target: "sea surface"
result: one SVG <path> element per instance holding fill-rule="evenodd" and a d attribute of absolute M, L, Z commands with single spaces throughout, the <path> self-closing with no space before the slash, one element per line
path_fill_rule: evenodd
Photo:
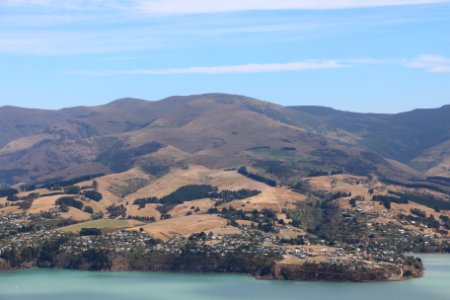
<path fill-rule="evenodd" d="M 450 300 L 450 255 L 422 255 L 427 270 L 423 278 L 399 282 L 344 283 L 326 282 L 301 282 L 257 280 L 249 276 L 214 274 L 157 273 L 123 272 L 97 273 L 57 270 L 25 270 L 0 273 L 0 299 L 22 300 L 84 300 L 155 299 L 197 300 L 206 299 L 211 300 L 234 299 L 292 299 L 323 300 L 327 299 L 364 300 Z"/>

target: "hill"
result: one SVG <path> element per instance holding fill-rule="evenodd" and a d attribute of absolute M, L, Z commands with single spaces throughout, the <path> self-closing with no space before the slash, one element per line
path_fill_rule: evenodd
<path fill-rule="evenodd" d="M 427 171 L 441 163 L 445 154 L 438 154 L 435 150 L 445 151 L 450 139 L 450 105 L 435 109 L 418 109 L 408 112 L 390 115 L 386 114 L 365 114 L 344 112 L 322 107 L 291 107 L 296 111 L 313 115 L 321 121 L 314 123 L 310 123 L 310 128 L 315 132 L 343 142 L 365 148 L 387 158 L 393 159 L 409 165 L 421 171 Z M 425 163 L 421 157 L 426 155 L 428 158 Z M 435 152 L 435 156 L 430 156 L 429 152 Z M 443 175 L 448 176 L 445 172 Z"/>
<path fill-rule="evenodd" d="M 129 98 L 118 100 L 103 106 L 69 108 L 57 111 L 39 110 L 5 107 L 0 108 L 1 131 L 0 138 L 0 182 L 6 184 L 31 183 L 70 179 L 87 175 L 123 172 L 131 168 L 139 168 L 151 176 L 160 176 L 170 169 L 194 164 L 212 168 L 231 168 L 245 165 L 251 166 L 267 176 L 286 183 L 310 174 L 341 172 L 366 176 L 373 175 L 401 182 L 424 181 L 429 175 L 449 176 L 445 168 L 436 173 L 429 170 L 446 161 L 440 157 L 435 159 L 428 156 L 426 164 L 416 163 L 424 160 L 420 157 L 449 140 L 449 107 L 433 110 L 421 110 L 395 115 L 356 114 L 315 107 L 286 107 L 241 96 L 221 94 L 206 94 L 184 97 L 172 97 L 158 101 L 147 101 Z"/>

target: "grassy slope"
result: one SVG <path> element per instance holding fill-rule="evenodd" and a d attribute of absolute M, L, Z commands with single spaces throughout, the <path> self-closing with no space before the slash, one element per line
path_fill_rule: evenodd
<path fill-rule="evenodd" d="M 369 138 L 362 135 L 365 131 L 359 127 L 353 131 L 353 123 L 342 125 L 340 130 L 329 136 L 330 126 L 339 125 L 316 114 L 285 108 L 281 106 L 240 96 L 217 94 L 175 97 L 155 102 L 126 99 L 102 106 L 73 108 L 60 111 L 33 111 L 5 108 L 0 109 L 0 115 L 11 121 L 6 129 L 8 135 L 0 134 L 0 147 L 10 144 L 9 148 L 0 149 L 0 182 L 34 181 L 60 177 L 71 177 L 110 171 L 124 171 L 133 166 L 153 163 L 174 167 L 189 164 L 199 164 L 212 168 L 222 168 L 254 163 L 261 160 L 308 160 L 307 163 L 291 164 L 295 169 L 321 167 L 325 161 L 330 169 L 342 168 L 352 172 L 380 173 L 406 178 L 417 175 L 404 169 L 400 170 L 379 158 L 371 159 L 361 154 L 357 148 L 342 145 L 350 135 L 356 141 Z M 247 149 L 259 146 L 269 146 L 273 149 L 280 149 L 284 147 L 296 147 L 295 154 L 286 155 L 275 150 L 271 153 L 247 153 Z M 374 146 L 379 145 L 377 136 L 384 136 L 387 131 L 380 127 L 383 123 L 372 122 L 370 134 L 375 136 Z M 404 145 L 404 139 L 386 137 L 386 141 L 400 141 L 401 145 L 392 144 L 384 148 L 399 152 L 395 148 Z M 151 145 L 154 141 L 172 148 L 168 151 L 161 150 L 154 153 Z M 393 123 L 398 129 L 411 125 L 403 119 Z M 43 133 L 51 134 L 56 138 L 40 140 L 35 137 Z M 409 140 L 414 128 L 404 135 Z M 34 128 L 27 131 L 20 131 L 19 128 Z M 420 137 L 431 136 L 421 132 Z M 402 128 L 397 135 L 405 134 Z M 378 171 L 376 166 L 385 166 Z M 157 157 L 160 151 L 166 153 Z M 364 114 L 360 119 L 369 118 Z M 50 127 L 48 120 L 53 121 Z M 322 132 L 321 127 L 327 128 Z"/>
<path fill-rule="evenodd" d="M 89 221 L 76 224 L 60 228 L 60 230 L 68 232 L 72 232 L 76 233 L 78 232 L 83 228 L 87 228 L 110 229 L 123 229 L 133 227 L 135 224 L 127 220 L 119 220 L 105 219 L 101 219 L 99 220 Z"/>

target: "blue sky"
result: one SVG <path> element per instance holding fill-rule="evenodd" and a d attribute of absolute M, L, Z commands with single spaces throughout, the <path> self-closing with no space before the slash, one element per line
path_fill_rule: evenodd
<path fill-rule="evenodd" d="M 175 0 L 106 0 L 100 1 L 70 0 L 0 0 L 0 105 L 10 105 L 53 109 L 79 105 L 98 105 L 126 96 L 154 100 L 170 96 L 214 92 L 240 94 L 286 105 L 322 105 L 350 111 L 392 113 L 420 107 L 437 107 L 450 103 L 450 1 L 442 0 Z"/>

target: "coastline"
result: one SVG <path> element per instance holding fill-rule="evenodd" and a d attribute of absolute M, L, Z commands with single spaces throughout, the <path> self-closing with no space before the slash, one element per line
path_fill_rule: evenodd
<path fill-rule="evenodd" d="M 31 269 L 0 273 L 0 298 L 11 299 L 34 300 L 81 299 L 104 300 L 118 300 L 129 299 L 144 300 L 149 298 L 161 300 L 166 299 L 201 300 L 215 299 L 220 300 L 234 299 L 239 300 L 258 299 L 262 300 L 285 299 L 296 299 L 300 298 L 324 300 L 333 299 L 361 300 L 361 295 L 367 300 L 392 299 L 404 300 L 421 299 L 438 300 L 447 299 L 450 291 L 448 284 L 449 277 L 450 256 L 436 256 L 432 255 L 424 255 L 423 261 L 427 269 L 425 276 L 416 280 L 407 280 L 387 282 L 354 282 L 266 280 L 241 274 L 170 272 L 82 272 L 74 270 L 48 269 Z"/>
<path fill-rule="evenodd" d="M 354 268 L 349 265 L 341 264 L 317 263 L 307 262 L 302 265 L 281 263 L 280 261 L 276 261 L 270 270 L 258 270 L 258 272 L 239 272 L 215 270 L 214 268 L 203 269 L 182 267 L 177 268 L 167 265 L 159 265 L 147 266 L 147 268 L 132 268 L 128 265 L 123 264 L 123 257 L 116 257 L 113 261 L 111 268 L 107 269 L 92 270 L 80 268 L 76 269 L 57 266 L 51 267 L 44 267 L 29 263 L 17 268 L 9 267 L 5 268 L 5 261 L 0 261 L 0 272 L 11 272 L 15 271 L 36 269 L 81 271 L 82 272 L 138 272 L 161 273 L 180 273 L 203 274 L 229 274 L 250 276 L 257 279 L 262 280 L 299 281 L 299 282 L 314 281 L 343 282 L 378 282 L 401 281 L 409 280 L 423 277 L 425 272 L 425 268 L 420 258 L 415 258 L 415 264 L 399 266 L 395 264 L 377 263 L 379 264 L 369 263 L 361 264 Z"/>

